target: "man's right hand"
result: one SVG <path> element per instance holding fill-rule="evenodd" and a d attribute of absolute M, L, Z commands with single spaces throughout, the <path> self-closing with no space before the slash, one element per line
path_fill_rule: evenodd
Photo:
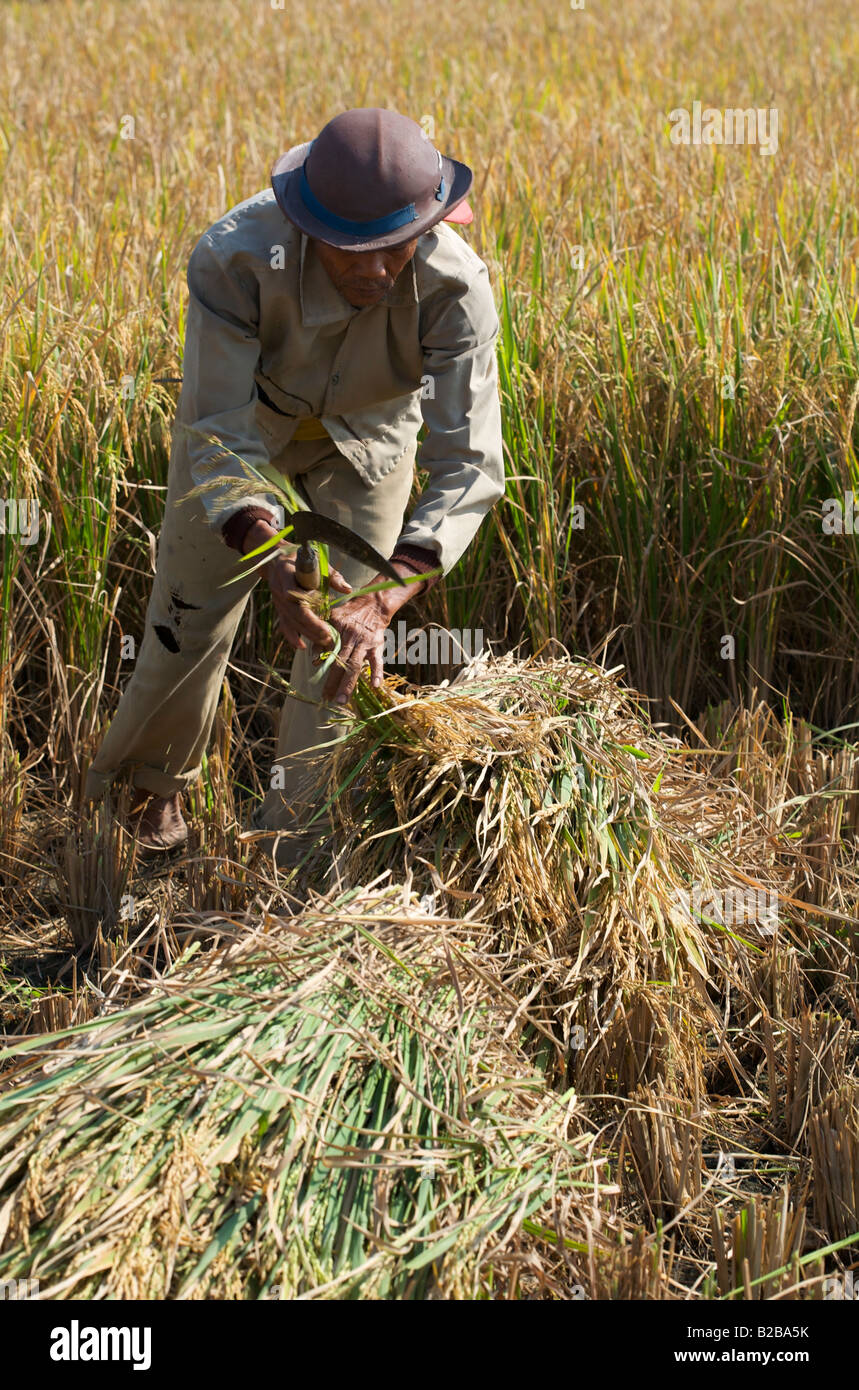
<path fill-rule="evenodd" d="M 332 644 L 332 630 L 308 605 L 306 592 L 296 583 L 294 557 L 278 547 L 274 552 L 264 571 L 273 597 L 280 630 L 286 641 L 297 650 L 304 650 L 308 645 L 326 649 Z M 258 519 L 246 534 L 242 546 L 243 552 L 247 554 L 275 536 L 277 532 L 269 523 Z M 351 593 L 351 587 L 337 570 L 330 568 L 329 573 L 329 587 L 343 593 Z"/>

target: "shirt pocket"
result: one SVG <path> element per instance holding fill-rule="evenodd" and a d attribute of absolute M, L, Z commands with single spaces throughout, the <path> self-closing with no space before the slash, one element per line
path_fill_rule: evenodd
<path fill-rule="evenodd" d="M 347 426 L 361 442 L 370 447 L 374 444 L 381 444 L 388 447 L 405 446 L 416 436 L 422 422 L 419 392 L 360 410 L 352 410 L 341 417 Z"/>
<path fill-rule="evenodd" d="M 258 429 L 272 460 L 286 447 L 292 438 L 296 419 L 307 418 L 311 412 L 307 402 L 278 388 L 266 378 L 256 381 L 257 391 L 263 390 L 271 404 L 257 396 L 255 407 L 255 418 Z"/>
<path fill-rule="evenodd" d="M 313 409 L 311 403 L 304 399 L 288 392 L 260 372 L 255 378 L 258 391 L 262 391 L 268 399 L 270 406 L 260 400 L 260 404 L 275 418 L 280 414 L 289 418 L 305 418 L 313 414 Z"/>

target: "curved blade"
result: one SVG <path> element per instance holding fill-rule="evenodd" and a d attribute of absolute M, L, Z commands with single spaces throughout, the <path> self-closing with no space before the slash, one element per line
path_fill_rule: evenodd
<path fill-rule="evenodd" d="M 300 511 L 291 515 L 289 519 L 295 538 L 301 543 L 322 543 L 333 546 L 353 558 L 373 567 L 388 578 L 401 583 L 401 577 L 389 562 L 368 542 L 355 532 L 326 516 L 312 511 Z"/>

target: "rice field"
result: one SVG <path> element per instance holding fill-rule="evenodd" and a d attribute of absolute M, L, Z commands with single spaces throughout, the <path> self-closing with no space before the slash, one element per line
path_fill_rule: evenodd
<path fill-rule="evenodd" d="M 848 0 L 610 6 L 354 3 L 330 9 L 286 3 L 51 3 L 0 6 L 0 995 L 0 1279 L 36 1277 L 46 1298 L 823 1299 L 852 1273 L 859 1236 L 859 822 L 857 469 L 859 17 Z M 470 242 L 489 264 L 497 301 L 507 492 L 447 581 L 403 612 L 411 624 L 484 632 L 493 654 L 462 671 L 443 659 L 391 673 L 381 694 L 363 688 L 326 788 L 334 829 L 294 879 L 277 872 L 246 830 L 270 766 L 288 657 L 263 596 L 254 595 L 231 659 L 206 768 L 185 809 L 193 837 L 183 857 L 144 871 L 122 826 L 126 790 L 85 814 L 81 781 L 142 636 L 182 361 L 186 258 L 203 229 L 266 182 L 273 158 L 347 106 L 390 106 L 423 121 L 436 144 L 476 169 Z M 679 144 L 673 111 L 766 110 L 768 144 Z"/>

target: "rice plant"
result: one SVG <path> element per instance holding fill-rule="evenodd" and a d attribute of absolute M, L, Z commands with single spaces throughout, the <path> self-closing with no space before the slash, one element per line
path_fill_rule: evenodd
<path fill-rule="evenodd" d="M 586 1146 L 578 1145 L 571 1098 L 552 1093 L 506 1034 L 507 994 L 478 953 L 419 912 L 398 889 L 351 893 L 315 914 L 267 923 L 266 929 L 237 935 L 219 954 L 187 958 L 136 1005 L 65 1032 L 60 1055 L 36 1038 L 10 1047 L 15 1085 L 0 1096 L 0 1189 L 4 1194 L 0 1275 L 39 1278 L 43 1292 L 52 1298 L 486 1297 L 505 1283 L 505 1263 L 523 1244 L 533 1255 L 529 1286 L 540 1291 L 540 1243 L 524 1229 L 530 1217 L 552 1220 L 552 1203 L 577 1188 L 594 1190 Z"/>

